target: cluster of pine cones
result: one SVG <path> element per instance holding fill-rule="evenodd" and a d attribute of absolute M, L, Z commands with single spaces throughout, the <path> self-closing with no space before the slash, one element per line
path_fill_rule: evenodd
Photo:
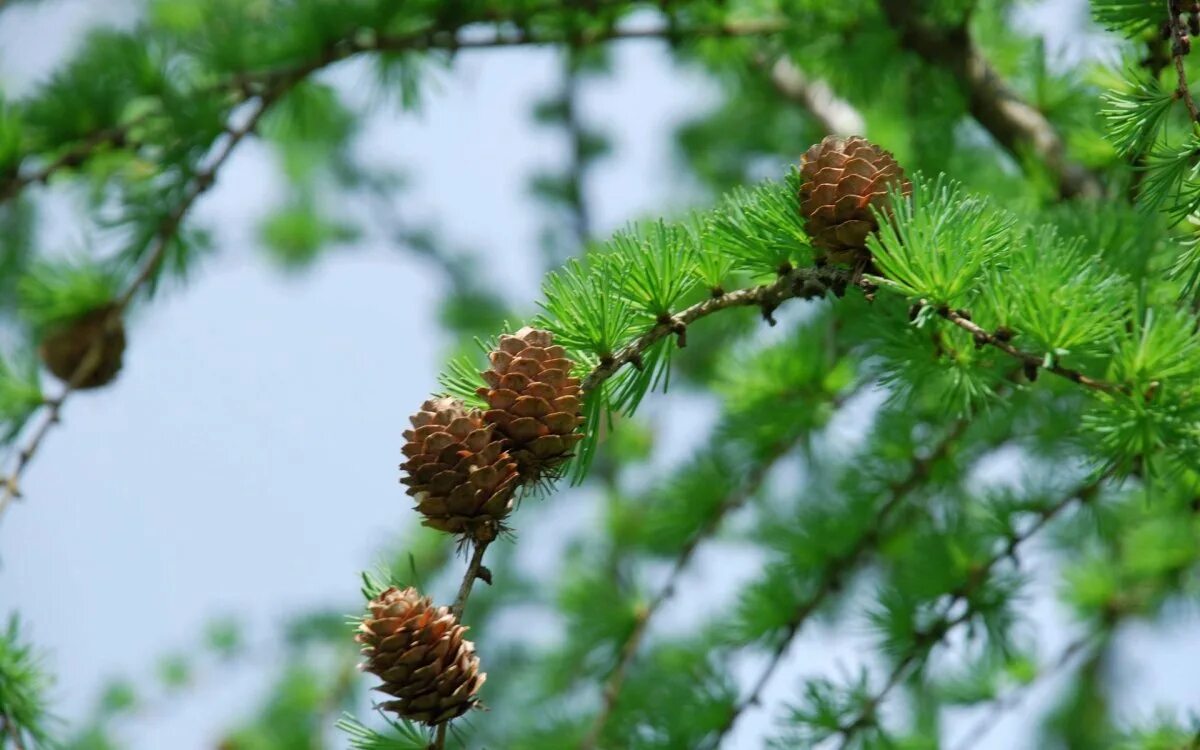
<path fill-rule="evenodd" d="M 426 401 L 411 419 L 412 429 L 405 432 L 403 478 L 426 525 L 481 545 L 492 541 L 504 528 L 518 488 L 554 476 L 582 436 L 580 380 L 571 375 L 574 364 L 548 332 L 528 327 L 501 337 L 482 376 L 486 385 L 477 391 L 489 408 L 474 410 L 455 398 L 439 397 Z M 356 636 L 367 662 L 362 667 L 384 680 L 378 689 L 394 698 L 381 706 L 409 720 L 435 725 L 457 718 L 479 703 L 475 695 L 485 680 L 473 644 L 462 637 L 466 630 L 452 612 L 411 589 L 389 588 L 371 601 Z M 824 253 L 823 261 L 867 263 L 866 237 L 879 228 L 874 211 L 889 211 L 889 189 L 897 185 L 905 195 L 912 189 L 892 155 L 860 137 L 829 138 L 811 148 L 803 157 L 799 205 L 814 246 Z"/>
<path fill-rule="evenodd" d="M 583 437 L 577 430 L 583 421 L 579 379 L 571 376 L 574 364 L 548 332 L 529 327 L 499 337 L 498 348 L 489 354 L 490 367 L 481 374 L 486 385 L 477 391 L 489 408 L 471 409 L 458 399 L 442 397 L 428 399 L 411 418 L 412 429 L 406 431 L 402 483 L 407 486 L 425 525 L 480 544 L 492 541 L 503 530 L 518 488 L 554 476 Z M 368 603 L 369 614 L 361 620 L 357 637 L 366 659 L 363 668 L 384 680 L 378 689 L 394 698 L 381 706 L 407 719 L 434 725 L 456 718 L 477 704 L 476 693 L 485 680 L 473 643 L 462 638 L 466 629 L 446 607 L 436 608 L 415 590 L 390 588 Z"/>
<path fill-rule="evenodd" d="M 513 506 L 513 496 L 517 487 L 551 477 L 570 455 L 573 447 L 583 437 L 577 430 L 583 420 L 579 379 L 571 376 L 573 365 L 562 347 L 553 344 L 551 333 L 526 326 L 514 334 L 501 336 L 496 350 L 489 353 L 490 367 L 481 374 L 487 385 L 477 391 L 489 407 L 485 410 L 468 409 L 459 399 L 435 398 L 425 402 L 411 420 L 413 429 L 405 432 L 403 479 L 425 525 L 480 542 L 489 542 L 498 534 Z"/>

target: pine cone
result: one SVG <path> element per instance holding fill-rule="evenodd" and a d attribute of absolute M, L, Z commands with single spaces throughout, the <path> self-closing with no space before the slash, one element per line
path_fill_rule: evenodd
<path fill-rule="evenodd" d="M 508 448 L 517 463 L 520 475 L 526 480 L 540 478 L 570 457 L 573 446 L 584 437 L 576 429 L 584 421 L 580 414 L 582 404 L 579 379 L 570 376 L 573 364 L 561 346 L 552 345 L 552 333 L 525 326 L 514 334 L 500 336 L 498 349 L 490 353 L 491 368 L 481 374 L 488 386 L 477 390 L 490 406 L 483 417 L 508 439 Z"/>
<path fill-rule="evenodd" d="M 101 387 L 113 381 L 121 368 L 126 341 L 124 326 L 120 316 L 114 313 L 112 305 L 106 305 L 49 329 L 40 344 L 39 353 L 48 370 L 63 382 L 70 382 L 96 346 L 95 360 L 87 365 L 88 370 L 74 386 L 78 389 L 89 389 Z"/>
<path fill-rule="evenodd" d="M 889 211 L 888 188 L 899 183 L 905 196 L 911 192 L 911 185 L 891 153 L 858 136 L 845 138 L 829 136 L 805 152 L 801 165 L 800 209 L 807 222 L 808 232 L 815 247 L 828 251 L 826 259 L 836 262 L 853 262 L 864 257 L 867 235 L 879 229 L 871 209 Z"/>
<path fill-rule="evenodd" d="M 464 640 L 466 629 L 446 607 L 433 608 L 430 597 L 422 597 L 413 587 L 402 590 L 393 587 L 386 590 L 368 603 L 369 614 L 362 619 L 355 640 L 363 645 L 362 652 L 366 659 L 361 668 L 380 677 L 384 683 L 376 689 L 396 699 L 382 703 L 383 707 L 408 720 L 434 725 L 459 717 L 478 704 L 475 696 L 487 677 L 480 670 L 473 642 Z"/>
<path fill-rule="evenodd" d="M 505 449 L 505 441 L 493 433 L 493 427 L 485 423 L 477 410 L 467 411 L 462 402 L 451 398 L 435 398 L 425 402 L 411 420 L 414 429 L 403 432 L 407 441 L 402 450 L 408 460 L 400 466 L 408 474 L 400 479 L 416 499 L 418 511 L 425 516 L 424 525 L 450 533 L 465 534 L 477 540 L 493 539 L 513 506 L 512 496 L 517 484 L 516 464 Z"/>

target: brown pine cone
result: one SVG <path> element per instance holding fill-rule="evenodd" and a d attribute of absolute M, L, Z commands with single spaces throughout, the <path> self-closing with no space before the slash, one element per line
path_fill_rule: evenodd
<path fill-rule="evenodd" d="M 422 524 L 450 533 L 467 535 L 478 541 L 489 541 L 495 537 L 513 506 L 513 494 L 517 485 L 517 466 L 505 448 L 505 441 L 484 421 L 477 410 L 468 411 L 460 401 L 450 398 L 434 398 L 425 402 L 411 420 L 414 429 L 403 432 L 407 441 L 402 450 L 408 460 L 400 466 L 406 474 L 400 481 L 408 487 L 407 493 L 415 497 L 417 510 L 425 517 Z"/>
<path fill-rule="evenodd" d="M 487 676 L 480 671 L 474 644 L 463 637 L 466 629 L 446 607 L 434 607 L 430 598 L 421 596 L 414 588 L 398 589 L 393 587 L 386 590 L 368 603 L 369 614 L 361 620 L 355 640 L 362 645 L 362 653 L 367 660 L 360 667 L 384 680 L 377 689 L 395 699 L 382 703 L 382 707 L 408 720 L 434 725 L 459 717 L 478 704 L 476 695 Z"/>
<path fill-rule="evenodd" d="M 552 345 L 552 333 L 525 326 L 514 334 L 500 336 L 498 349 L 488 355 L 492 366 L 481 374 L 488 386 L 477 390 L 490 406 L 483 418 L 508 439 L 508 449 L 517 463 L 520 476 L 528 481 L 542 478 L 569 458 L 574 445 L 584 438 L 577 428 L 584 420 L 581 415 L 582 401 L 579 378 L 570 377 L 573 365 L 561 346 Z"/>
<path fill-rule="evenodd" d="M 843 137 L 829 136 L 805 152 L 801 165 L 800 209 L 807 222 L 807 229 L 814 247 L 826 251 L 825 259 L 835 262 L 854 262 L 865 258 L 866 237 L 879 228 L 871 209 L 890 211 L 888 188 L 898 184 L 905 195 L 911 194 L 911 185 L 891 153 L 858 136 Z"/>
<path fill-rule="evenodd" d="M 119 314 L 114 314 L 112 305 L 105 305 L 70 321 L 51 327 L 44 336 L 39 347 L 39 353 L 44 364 L 51 373 L 64 382 L 71 382 L 82 366 L 88 370 L 79 374 L 80 379 L 73 386 L 78 389 L 91 389 L 103 386 L 113 381 L 122 367 L 126 338 L 123 323 Z M 93 360 L 85 362 L 91 354 Z"/>

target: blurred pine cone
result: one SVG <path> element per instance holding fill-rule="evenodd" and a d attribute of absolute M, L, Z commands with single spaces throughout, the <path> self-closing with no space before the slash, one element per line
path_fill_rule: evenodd
<path fill-rule="evenodd" d="M 911 194 L 911 185 L 891 153 L 858 136 L 843 137 L 829 136 L 803 154 L 801 165 L 800 209 L 807 222 L 807 229 L 815 247 L 827 251 L 825 258 L 834 262 L 854 262 L 865 256 L 866 237 L 879 228 L 871 209 L 889 211 L 888 188 L 898 184 L 905 195 Z"/>
<path fill-rule="evenodd" d="M 477 704 L 475 696 L 487 677 L 479 671 L 479 662 L 473 643 L 463 639 L 466 629 L 446 607 L 433 608 L 430 598 L 421 596 L 414 588 L 399 589 L 392 587 L 382 592 L 368 603 L 369 614 L 361 620 L 356 638 L 366 659 L 361 668 L 380 677 L 384 683 L 376 689 L 396 699 L 382 703 L 382 707 L 408 720 L 434 725 L 459 717 Z"/>
<path fill-rule="evenodd" d="M 571 376 L 573 364 L 561 346 L 552 345 L 552 333 L 525 326 L 514 334 L 500 335 L 498 349 L 490 353 L 491 368 L 481 374 L 488 386 L 477 390 L 490 406 L 483 417 L 508 439 L 508 449 L 517 463 L 520 475 L 527 480 L 540 478 L 570 457 L 573 446 L 584 437 L 576 429 L 585 420 L 580 416 L 582 404 L 579 379 Z"/>
<path fill-rule="evenodd" d="M 70 382 L 82 366 L 88 370 L 79 374 L 80 378 L 73 386 L 78 389 L 98 388 L 112 382 L 122 367 L 126 338 L 122 320 L 111 305 L 105 305 L 74 319 L 50 328 L 43 337 L 39 349 L 40 357 L 49 371 L 63 382 Z M 85 362 L 91 354 L 95 361 Z"/>
<path fill-rule="evenodd" d="M 418 511 L 425 516 L 424 525 L 450 533 L 467 535 L 477 540 L 493 539 L 513 506 L 512 496 L 517 484 L 517 466 L 505 448 L 505 441 L 493 432 L 493 427 L 485 423 L 477 410 L 467 411 L 462 402 L 452 398 L 434 398 L 425 402 L 411 420 L 414 429 L 403 432 L 407 441 L 402 450 L 407 459 L 400 467 L 406 474 L 401 481 L 416 500 Z"/>

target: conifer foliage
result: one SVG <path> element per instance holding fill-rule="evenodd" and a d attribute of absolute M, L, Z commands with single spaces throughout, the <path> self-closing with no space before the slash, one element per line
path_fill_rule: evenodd
<path fill-rule="evenodd" d="M 1154 629 L 1194 615 L 1200 548 L 1200 118 L 1192 87 L 1200 7 L 1181 1 L 1091 0 L 1095 26 L 1123 64 L 1057 61 L 1014 20 L 1020 2 L 870 0 L 459 2 L 153 0 L 133 30 L 93 32 L 73 59 L 25 97 L 0 99 L 0 306 L 13 334 L 0 362 L 0 439 L 13 450 L 0 489 L 0 514 L 19 524 L 20 481 L 78 390 L 101 389 L 138 364 L 125 350 L 158 293 L 186 282 L 215 243 L 191 216 L 243 142 L 259 138 L 278 154 L 287 193 L 259 227 L 270 261 L 293 274 L 369 230 L 347 206 L 392 199 L 400 180 L 355 156 L 361 109 L 322 72 L 352 58 L 372 64 L 378 89 L 406 110 L 418 105 L 434 68 L 497 47 L 551 47 L 564 55 L 564 92 L 537 104 L 540 125 L 566 129 L 572 175 L 534 178 L 536 197 L 570 218 L 576 248 L 556 239 L 538 300 L 506 300 L 488 285 L 490 256 L 449 253 L 430 231 L 389 227 L 408 249 L 444 272 L 451 290 L 440 316 L 449 332 L 468 341 L 395 435 L 408 496 L 380 519 L 417 518 L 380 574 L 367 575 L 353 634 L 329 612 L 297 620 L 287 637 L 329 646 L 321 667 L 291 663 L 258 715 L 221 744 L 241 750 L 326 746 L 332 715 L 341 712 L 339 742 L 360 750 L 445 750 L 452 747 L 614 750 L 770 748 L 970 748 L 986 746 L 999 718 L 1019 716 L 1020 742 L 1043 748 L 1156 750 L 1200 747 L 1194 694 L 1141 717 L 1120 709 L 1128 688 L 1109 674 L 1132 621 Z M 585 169 L 608 146 L 582 118 L 577 89 L 608 73 L 609 42 L 658 45 L 719 91 L 720 102 L 680 128 L 678 144 L 698 205 L 635 222 L 595 242 Z M 54 747 L 47 674 L 17 620 L 0 635 L 0 747 Z M 73 192 L 98 249 L 71 256 L 34 246 L 36 211 L 54 190 Z M 78 749 L 111 747 L 111 710 L 67 744 Z M 1034 621 L 1026 601 L 1054 598 L 1054 625 Z M 367 684 L 383 695 L 370 718 L 358 690 Z M 1024 699 L 1049 682 L 1060 686 L 1034 709 Z M 678 417 L 689 434 L 685 441 L 661 423 Z M 536 571 L 520 555 L 534 546 L 544 561 Z M 825 654 L 851 652 L 831 668 Z"/>

